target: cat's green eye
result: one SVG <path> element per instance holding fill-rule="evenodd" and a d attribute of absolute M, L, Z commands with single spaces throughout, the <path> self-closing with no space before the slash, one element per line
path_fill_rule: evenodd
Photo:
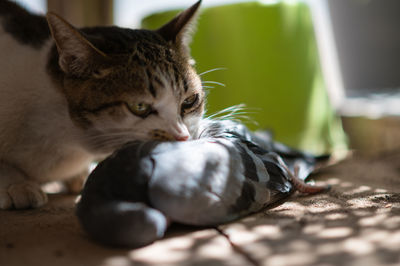
<path fill-rule="evenodd" d="M 141 117 L 145 117 L 149 115 L 152 111 L 152 108 L 150 104 L 144 103 L 131 103 L 133 104 L 128 104 L 128 107 L 131 112 L 136 115 Z"/>
<path fill-rule="evenodd" d="M 199 95 L 197 94 L 192 94 L 194 95 L 190 96 L 184 100 L 182 104 L 182 108 L 183 110 L 192 108 L 197 102 L 199 97 Z"/>

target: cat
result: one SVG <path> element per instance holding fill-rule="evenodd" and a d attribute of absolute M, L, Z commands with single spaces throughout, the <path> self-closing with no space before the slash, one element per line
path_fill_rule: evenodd
<path fill-rule="evenodd" d="M 73 186 L 87 176 L 89 164 L 96 159 L 103 158 L 124 144 L 134 140 L 149 140 L 153 139 L 185 141 L 195 135 L 204 112 L 205 95 L 200 78 L 191 64 L 189 49 L 190 35 L 201 1 L 194 4 L 157 30 L 134 30 L 114 26 L 77 29 L 54 13 L 48 13 L 46 17 L 29 13 L 14 3 L 4 0 L 0 0 L 0 193 L 0 209 L 19 209 L 40 207 L 48 201 L 39 184 L 56 180 L 65 181 Z"/>

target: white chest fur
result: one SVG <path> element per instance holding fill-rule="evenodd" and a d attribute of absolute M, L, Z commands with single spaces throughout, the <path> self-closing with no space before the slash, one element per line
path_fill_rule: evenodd
<path fill-rule="evenodd" d="M 37 50 L 29 46 L 20 44 L 9 35 L 1 30 L 0 25 L 0 150 L 0 160 L 12 164 L 20 169 L 31 179 L 43 182 L 53 180 L 69 178 L 83 171 L 93 159 L 93 155 L 86 151 L 81 145 L 82 133 L 72 122 L 68 114 L 67 104 L 63 95 L 55 88 L 46 72 L 47 55 L 51 42 L 43 46 L 41 50 Z"/>

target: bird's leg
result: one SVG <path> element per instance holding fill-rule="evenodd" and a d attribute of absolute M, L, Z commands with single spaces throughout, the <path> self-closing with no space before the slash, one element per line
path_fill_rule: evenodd
<path fill-rule="evenodd" d="M 292 183 L 296 190 L 302 193 L 310 194 L 314 194 L 327 191 L 331 188 L 330 187 L 329 185 L 325 186 L 318 186 L 307 184 L 301 179 L 298 177 L 299 171 L 299 165 L 295 163 L 294 169 L 294 173 L 289 169 L 283 161 L 284 160 L 280 160 L 282 166 L 286 171 L 288 174 L 290 178 L 291 183 Z"/>

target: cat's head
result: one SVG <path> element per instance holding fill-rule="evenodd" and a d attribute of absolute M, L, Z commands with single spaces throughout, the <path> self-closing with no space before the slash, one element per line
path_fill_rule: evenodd
<path fill-rule="evenodd" d="M 46 15 L 55 44 L 49 59 L 48 69 L 53 79 L 60 87 L 68 102 L 70 116 L 77 126 L 85 130 L 90 145 L 93 149 L 104 150 L 112 150 L 129 141 L 158 139 L 163 140 L 186 140 L 195 134 L 204 112 L 205 95 L 199 78 L 192 66 L 188 47 L 191 28 L 201 1 L 194 5 L 157 30 L 135 30 L 116 27 L 97 27 L 77 29 L 61 18 L 53 13 Z"/>

